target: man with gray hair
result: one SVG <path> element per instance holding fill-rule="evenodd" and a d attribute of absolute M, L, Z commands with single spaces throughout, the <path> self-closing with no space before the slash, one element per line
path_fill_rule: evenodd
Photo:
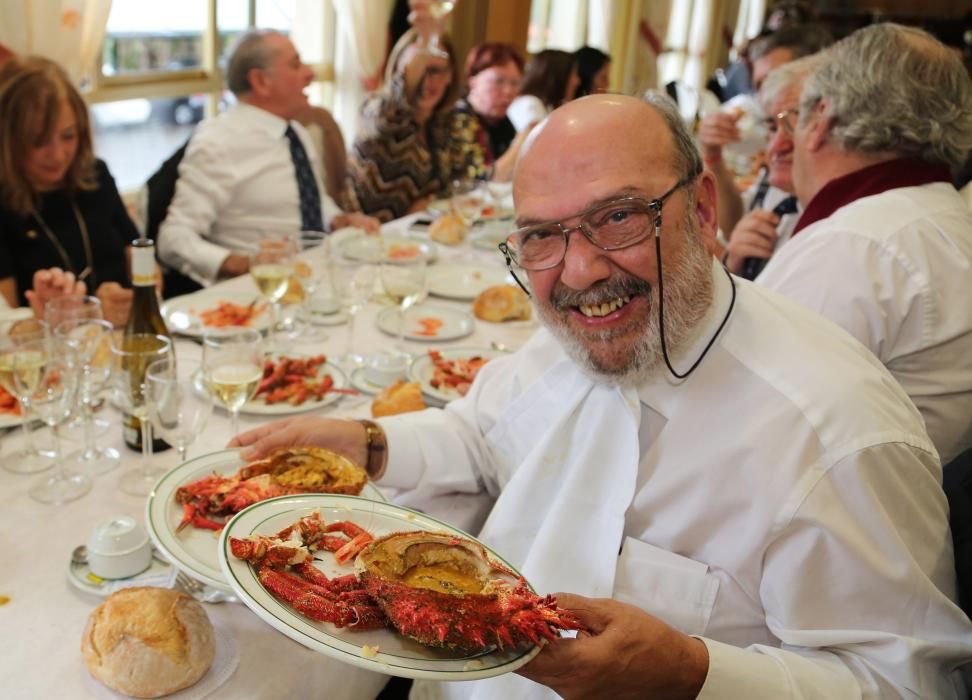
<path fill-rule="evenodd" d="M 249 265 L 247 252 L 265 232 L 282 233 L 304 230 L 331 230 L 353 224 L 377 232 L 378 221 L 358 213 L 344 214 L 324 190 L 322 168 L 306 130 L 294 119 L 308 104 L 304 91 L 313 78 L 310 68 L 303 63 L 291 40 L 277 31 L 255 30 L 244 34 L 234 46 L 227 68 L 227 84 L 239 102 L 221 114 L 200 124 L 188 145 L 180 167 L 175 194 L 159 232 L 159 260 L 205 285 L 218 279 L 245 274 Z"/>
<path fill-rule="evenodd" d="M 957 55 L 930 35 L 918 29 L 887 23 L 863 28 L 826 50 L 824 63 L 806 79 L 801 98 L 799 120 L 794 132 L 793 179 L 795 190 L 805 208 L 791 240 L 772 259 L 757 281 L 836 322 L 874 352 L 901 384 L 923 416 L 931 438 L 946 464 L 972 445 L 972 303 L 972 213 L 951 184 L 950 168 L 960 166 L 972 146 L 972 82 Z"/>

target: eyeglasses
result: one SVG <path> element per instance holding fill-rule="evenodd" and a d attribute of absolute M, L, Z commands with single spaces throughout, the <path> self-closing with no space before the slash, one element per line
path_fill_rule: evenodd
<path fill-rule="evenodd" d="M 772 116 L 765 119 L 764 123 L 771 137 L 775 135 L 781 126 L 788 136 L 793 136 L 795 128 L 795 122 L 793 118 L 799 114 L 799 109 L 791 108 L 780 112 Z"/>
<path fill-rule="evenodd" d="M 522 83 L 521 79 L 517 79 L 500 77 L 495 77 L 491 76 L 487 78 L 487 82 L 493 87 L 498 89 L 501 88 L 509 88 L 512 90 L 519 90 Z"/>
<path fill-rule="evenodd" d="M 691 182 L 699 175 L 697 171 L 681 180 L 664 194 L 652 201 L 639 197 L 623 197 L 591 208 L 568 219 L 581 218 L 576 226 L 568 227 L 562 222 L 549 222 L 526 226 L 516 230 L 499 247 L 506 257 L 508 265 L 514 263 L 524 270 L 535 271 L 554 268 L 562 262 L 566 254 L 570 234 L 578 230 L 594 245 L 605 251 L 619 250 L 638 244 L 660 229 L 662 220 L 661 213 L 665 202 L 675 191 Z"/>

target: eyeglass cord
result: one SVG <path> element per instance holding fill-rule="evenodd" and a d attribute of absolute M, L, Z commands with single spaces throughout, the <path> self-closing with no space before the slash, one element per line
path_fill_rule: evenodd
<path fill-rule="evenodd" d="M 698 366 L 706 355 L 725 326 L 733 310 L 736 298 L 736 286 L 731 274 L 723 265 L 722 267 L 730 282 L 732 294 L 728 310 L 715 332 L 700 355 L 686 372 L 681 374 L 674 369 L 670 361 L 666 345 L 663 313 L 664 297 L 662 260 L 660 240 L 661 216 L 657 216 L 655 227 L 656 254 L 658 265 L 659 328 L 663 357 L 667 367 L 673 376 L 679 379 L 683 379 L 691 374 Z"/>

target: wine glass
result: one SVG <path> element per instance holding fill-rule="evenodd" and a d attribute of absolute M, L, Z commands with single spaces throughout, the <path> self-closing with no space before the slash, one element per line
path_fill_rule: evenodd
<path fill-rule="evenodd" d="M 26 380 L 39 381 L 39 371 L 46 361 L 50 337 L 49 326 L 46 322 L 33 319 L 17 322 L 6 334 L 0 335 L 0 385 L 20 402 L 23 420 L 21 425 L 25 443 L 25 447 L 5 457 L 1 465 L 8 471 L 21 474 L 37 473 L 53 466 L 51 460 L 40 453 L 35 446 L 30 426 L 31 420 L 31 395 L 35 386 L 31 386 Z M 27 371 L 31 365 L 37 371 Z M 21 379 L 17 379 L 18 375 L 24 375 Z"/>
<path fill-rule="evenodd" d="M 312 322 L 315 316 L 333 315 L 338 309 L 337 301 L 330 292 L 330 286 L 326 284 L 322 290 L 322 283 L 328 279 L 330 272 L 330 245 L 325 232 L 319 231 L 305 230 L 300 232 L 298 239 L 301 250 L 300 258 L 295 262 L 294 273 L 291 289 L 296 285 L 299 291 L 294 317 L 285 321 L 291 328 L 290 338 L 306 342 L 322 342 L 328 337 L 319 326 Z"/>
<path fill-rule="evenodd" d="M 440 24 L 444 19 L 455 7 L 456 0 L 432 0 L 428 5 L 428 13 Z M 429 52 L 440 57 L 449 58 L 449 54 L 441 48 L 440 35 L 439 31 L 436 31 L 429 36 L 427 48 Z"/>
<path fill-rule="evenodd" d="M 94 405 L 99 393 L 107 384 L 111 371 L 111 344 L 112 324 L 106 320 L 77 318 L 61 322 L 55 329 L 55 338 L 58 344 L 74 354 L 78 372 L 78 395 L 82 410 L 81 424 L 84 444 L 82 449 L 68 454 L 67 459 L 76 463 L 85 473 L 99 475 L 112 470 L 120 465 L 120 453 L 112 447 L 100 448 L 95 444 L 93 425 Z"/>
<path fill-rule="evenodd" d="M 427 264 L 425 256 L 418 252 L 413 256 L 405 258 L 385 258 L 380 267 L 380 274 L 382 285 L 385 291 L 399 306 L 398 348 L 404 352 L 404 340 L 406 325 L 406 318 L 408 309 L 423 300 L 427 293 Z"/>
<path fill-rule="evenodd" d="M 188 447 L 204 429 L 212 412 L 213 404 L 212 398 L 203 384 L 202 363 L 198 360 L 167 358 L 155 362 L 147 368 L 146 387 L 150 416 L 153 426 L 164 440 L 176 447 L 181 462 L 185 462 Z"/>
<path fill-rule="evenodd" d="M 48 347 L 45 362 L 38 368 L 28 361 L 26 373 L 18 370 L 19 358 L 25 357 L 22 352 L 14 362 L 15 372 L 19 383 L 27 373 L 33 375 L 28 383 L 34 387 L 31 393 L 31 403 L 35 412 L 50 429 L 53 435 L 54 453 L 54 472 L 31 487 L 29 494 L 33 499 L 43 503 L 60 504 L 79 498 L 91 490 L 92 480 L 88 475 L 66 471 L 62 460 L 58 425 L 69 417 L 75 399 L 78 385 L 78 370 L 76 362 L 70 356 L 74 352 L 70 350 L 54 353 Z M 44 352 L 43 344 L 39 344 L 36 350 Z M 36 384 L 32 377 L 37 377 Z"/>
<path fill-rule="evenodd" d="M 296 239 L 289 235 L 266 235 L 250 254 L 250 273 L 259 291 L 271 303 L 272 321 L 269 333 L 269 343 L 271 347 L 275 346 L 275 333 L 279 315 L 279 303 L 287 292 L 294 273 L 296 249 Z"/>
<path fill-rule="evenodd" d="M 208 331 L 203 338 L 203 370 L 206 387 L 216 400 L 231 413 L 233 435 L 239 434 L 239 409 L 253 397 L 263 376 L 264 354 L 260 333 L 252 329 L 239 329 L 230 331 Z"/>
<path fill-rule="evenodd" d="M 45 303 L 44 319 L 53 330 L 65 321 L 72 320 L 90 320 L 103 318 L 103 313 L 101 301 L 97 297 L 81 295 L 65 295 L 50 299 Z"/>
<path fill-rule="evenodd" d="M 475 181 L 455 180 L 453 184 L 453 191 L 451 199 L 451 207 L 454 213 L 462 219 L 466 226 L 470 227 L 480 219 L 485 199 L 484 193 L 479 182 Z"/>
<path fill-rule="evenodd" d="M 364 361 L 363 355 L 357 351 L 356 334 L 358 314 L 372 295 L 378 275 L 377 266 L 369 264 L 363 265 L 336 255 L 332 261 L 331 274 L 332 291 L 342 310 L 348 315 L 348 331 L 345 352 L 338 361 L 350 371 L 362 366 Z"/>
<path fill-rule="evenodd" d="M 111 384 L 114 398 L 123 411 L 137 421 L 141 432 L 142 458 L 140 467 L 123 473 L 119 483 L 122 490 L 130 495 L 143 496 L 149 494 L 157 480 L 165 473 L 165 469 L 152 467 L 151 463 L 153 439 L 145 388 L 145 377 L 148 366 L 158 360 L 172 357 L 172 344 L 170 338 L 155 334 L 125 334 L 119 330 L 112 333 L 112 359 Z"/>

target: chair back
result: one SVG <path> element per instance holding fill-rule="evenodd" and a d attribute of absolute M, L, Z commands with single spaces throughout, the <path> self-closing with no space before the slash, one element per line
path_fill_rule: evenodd
<path fill-rule="evenodd" d="M 145 226 L 146 236 L 156 241 L 156 250 L 158 250 L 160 227 L 166 216 L 170 204 L 174 196 L 178 174 L 179 165 L 185 154 L 189 140 L 171 155 L 147 181 L 147 201 Z M 169 298 L 199 290 L 203 287 L 194 280 L 178 271 L 167 266 L 159 261 L 163 272 L 163 298 Z"/>
<path fill-rule="evenodd" d="M 958 601 L 961 608 L 972 618 L 972 449 L 968 449 L 944 467 L 943 485 L 950 509 L 950 523 L 952 534 L 956 567 L 958 592 Z"/>

